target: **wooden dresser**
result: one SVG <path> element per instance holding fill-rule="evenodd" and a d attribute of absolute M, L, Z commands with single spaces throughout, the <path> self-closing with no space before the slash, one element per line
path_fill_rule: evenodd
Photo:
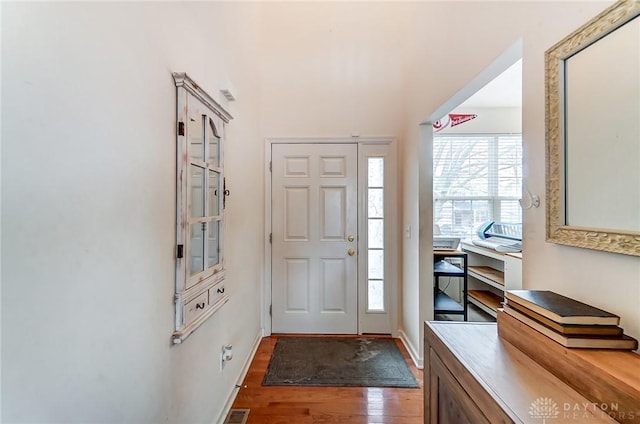
<path fill-rule="evenodd" d="M 613 398 L 609 403 L 598 403 L 588 399 L 517 348 L 498 336 L 496 323 L 456 322 L 425 322 L 424 388 L 425 392 L 425 423 L 459 424 L 500 423 L 567 423 L 580 424 L 585 423 L 640 422 L 640 407 L 635 410 L 635 404 L 628 410 L 622 410 Z"/>

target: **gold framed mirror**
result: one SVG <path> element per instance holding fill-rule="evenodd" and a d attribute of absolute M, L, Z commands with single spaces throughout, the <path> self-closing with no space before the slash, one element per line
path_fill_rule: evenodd
<path fill-rule="evenodd" d="M 546 237 L 548 242 L 630 255 L 640 256 L 640 0 L 620 0 L 545 52 L 546 130 Z"/>

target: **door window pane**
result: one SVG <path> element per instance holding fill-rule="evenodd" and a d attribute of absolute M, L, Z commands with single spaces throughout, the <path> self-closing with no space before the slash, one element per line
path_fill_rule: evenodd
<path fill-rule="evenodd" d="M 382 250 L 369 250 L 368 255 L 368 279 L 383 279 L 384 275 L 384 256 Z"/>
<path fill-rule="evenodd" d="M 384 179 L 384 158 L 368 158 L 368 187 L 382 187 Z"/>
<path fill-rule="evenodd" d="M 189 157 L 193 160 L 204 161 L 204 144 L 203 140 L 204 134 L 204 121 L 202 116 L 198 114 L 195 114 L 189 117 L 187 133 L 188 139 L 188 145 Z"/>
<path fill-rule="evenodd" d="M 220 192 L 219 181 L 219 174 L 214 171 L 208 171 L 208 216 L 214 216 L 219 215 L 219 196 Z"/>
<path fill-rule="evenodd" d="M 202 228 L 202 223 L 195 223 L 190 225 L 190 246 L 189 244 L 190 252 L 190 274 L 193 275 L 198 273 L 204 270 L 204 232 Z"/>
<path fill-rule="evenodd" d="M 367 311 L 384 311 L 384 280 L 368 280 L 367 303 Z"/>
<path fill-rule="evenodd" d="M 212 119 L 209 119 L 209 125 L 207 126 L 208 150 L 208 161 L 212 167 L 219 167 L 219 142 L 220 136 L 216 127 Z"/>
<path fill-rule="evenodd" d="M 208 223 L 208 240 L 207 238 L 208 246 L 207 263 L 207 267 L 210 268 L 220 263 L 219 244 L 219 221 L 213 221 Z"/>
<path fill-rule="evenodd" d="M 368 191 L 368 217 L 382 218 L 384 213 L 383 190 L 382 188 L 377 188 L 371 189 L 371 187 Z"/>
<path fill-rule="evenodd" d="M 384 221 L 381 219 L 368 219 L 368 248 L 377 248 L 382 249 L 384 246 Z"/>
<path fill-rule="evenodd" d="M 193 165 L 189 165 L 190 177 L 191 199 L 191 217 L 204 217 L 204 170 L 200 167 Z"/>

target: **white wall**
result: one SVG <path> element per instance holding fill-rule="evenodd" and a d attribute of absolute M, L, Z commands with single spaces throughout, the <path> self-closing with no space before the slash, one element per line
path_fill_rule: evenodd
<path fill-rule="evenodd" d="M 2 8 L 2 248 L 2 422 L 61 422 L 210 423 L 218 418 L 259 333 L 262 268 L 262 159 L 256 96 L 260 93 L 254 80 L 256 11 L 247 5 L 174 3 L 3 3 Z M 218 80 L 228 76 L 238 88 L 239 101 L 229 107 L 235 118 L 229 126 L 227 155 L 228 185 L 233 195 L 228 199 L 227 246 L 228 285 L 232 299 L 180 346 L 172 347 L 175 229 L 175 91 L 171 71 L 186 71 L 206 90 L 219 99 Z M 224 343 L 233 343 L 236 359 L 219 372 L 219 352 Z"/>
<path fill-rule="evenodd" d="M 317 2 L 273 2 L 262 4 L 260 72 L 262 95 L 261 111 L 263 136 L 268 137 L 307 136 L 350 137 L 354 132 L 364 136 L 401 136 L 404 99 L 403 87 L 405 74 L 403 47 L 406 43 L 407 32 L 404 23 L 406 19 L 406 5 L 389 3 Z"/>

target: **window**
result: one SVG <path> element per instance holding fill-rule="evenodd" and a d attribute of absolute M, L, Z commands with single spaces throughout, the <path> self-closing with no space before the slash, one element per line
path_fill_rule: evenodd
<path fill-rule="evenodd" d="M 473 236 L 473 229 L 483 222 L 490 220 L 512 223 L 521 223 L 522 215 L 519 200 L 521 196 L 522 176 L 522 142 L 521 135 L 480 135 L 476 136 L 458 135 L 434 136 L 433 159 L 434 189 L 434 222 L 442 234 L 463 237 Z"/>
<path fill-rule="evenodd" d="M 385 312 L 384 298 L 384 226 L 384 157 L 369 157 L 367 161 L 367 196 L 368 200 L 367 215 L 367 296 L 367 312 Z"/>
<path fill-rule="evenodd" d="M 358 139 L 359 204 L 358 277 L 358 296 L 359 314 L 358 331 L 362 333 L 383 334 L 391 334 L 397 323 L 398 276 L 397 265 L 398 241 L 396 236 L 398 232 L 396 215 L 398 202 L 397 197 L 396 142 L 389 138 Z"/>
<path fill-rule="evenodd" d="M 185 74 L 174 74 L 177 90 L 177 178 L 176 275 L 174 343 L 180 343 L 229 299 L 224 284 L 224 206 L 226 194 L 223 163 L 224 126 L 232 118 L 225 110 Z"/>

